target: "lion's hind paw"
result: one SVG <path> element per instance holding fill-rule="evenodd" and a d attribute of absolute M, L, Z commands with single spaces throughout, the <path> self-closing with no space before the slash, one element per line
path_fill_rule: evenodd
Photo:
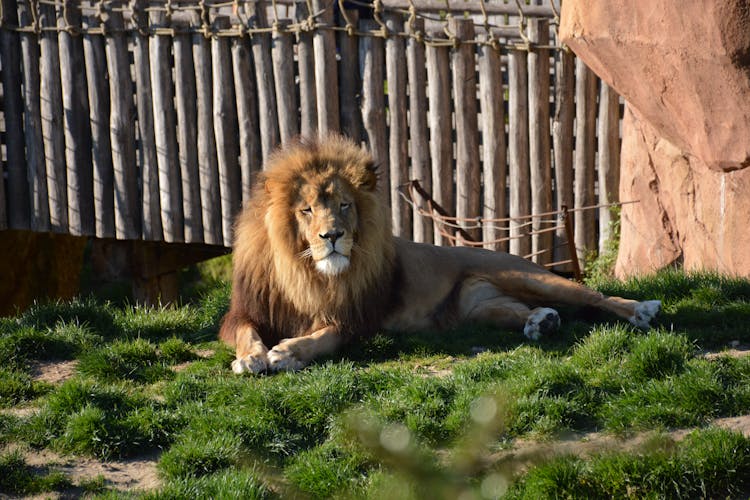
<path fill-rule="evenodd" d="M 631 323 L 632 324 L 639 328 L 645 329 L 649 328 L 651 320 L 655 319 L 661 308 L 661 301 L 657 300 L 649 300 L 640 302 L 635 306 L 634 315 L 628 318 Z"/>
<path fill-rule="evenodd" d="M 560 317 L 556 310 L 549 308 L 537 308 L 530 314 L 524 327 L 524 335 L 531 340 L 538 340 L 544 335 L 550 334 L 558 329 L 560 324 Z"/>
<path fill-rule="evenodd" d="M 271 349 L 268 354 L 269 368 L 273 371 L 277 372 L 282 371 L 297 371 L 303 368 L 306 365 L 301 361 L 288 349 L 282 348 L 280 344 Z"/>
<path fill-rule="evenodd" d="M 235 374 L 241 374 L 246 372 L 254 374 L 265 372 L 268 368 L 268 363 L 264 356 L 258 356 L 248 355 L 242 358 L 235 359 L 231 364 L 232 369 Z"/>

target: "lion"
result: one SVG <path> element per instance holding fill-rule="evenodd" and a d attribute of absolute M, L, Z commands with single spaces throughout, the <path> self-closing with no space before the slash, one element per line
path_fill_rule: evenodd
<path fill-rule="evenodd" d="M 218 336 L 237 350 L 232 366 L 234 373 L 299 370 L 318 357 L 332 353 L 349 340 L 378 332 L 447 331 L 462 323 L 482 323 L 504 328 L 520 328 L 532 341 L 554 332 L 560 325 L 559 313 L 549 306 L 560 304 L 594 306 L 626 319 L 638 327 L 647 328 L 660 309 L 659 300 L 639 301 L 607 296 L 551 272 L 523 258 L 498 251 L 465 247 L 443 247 L 412 242 L 392 235 L 389 211 L 378 188 L 378 178 L 373 159 L 366 150 L 338 135 L 315 140 L 301 140 L 273 154 L 257 178 L 249 200 L 236 220 L 231 302 Z"/>

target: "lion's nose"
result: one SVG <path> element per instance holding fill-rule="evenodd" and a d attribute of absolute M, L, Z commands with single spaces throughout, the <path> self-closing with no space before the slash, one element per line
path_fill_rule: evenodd
<path fill-rule="evenodd" d="M 344 232 L 340 230 L 333 230 L 323 234 L 319 234 L 319 237 L 323 239 L 327 240 L 331 242 L 331 244 L 335 244 L 336 240 L 342 236 L 343 236 Z"/>

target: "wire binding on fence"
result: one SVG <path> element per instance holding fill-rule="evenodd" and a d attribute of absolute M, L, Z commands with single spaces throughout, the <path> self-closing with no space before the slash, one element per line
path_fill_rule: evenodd
<path fill-rule="evenodd" d="M 574 276 L 580 280 L 582 276 L 573 237 L 573 231 L 570 222 L 570 215 L 575 212 L 586 211 L 638 203 L 638 200 L 611 203 L 572 208 L 564 206 L 560 209 L 543 213 L 501 218 L 463 217 L 452 216 L 432 198 L 430 194 L 422 188 L 418 180 L 412 180 L 400 186 L 399 194 L 414 210 L 420 216 L 431 221 L 441 236 L 452 245 L 479 247 L 493 247 L 501 243 L 530 236 L 564 230 L 567 236 L 566 240 L 551 248 L 543 249 L 522 256 L 528 259 L 565 247 L 569 249 L 570 259 L 544 264 L 549 268 L 568 264 L 572 264 Z M 487 240 L 477 240 L 470 235 L 470 231 L 489 227 L 497 232 L 509 234 L 509 236 Z M 522 232 L 511 236 L 511 223 L 514 230 Z M 534 226 L 543 228 L 534 230 Z M 426 203 L 427 209 L 423 208 Z"/>
<path fill-rule="evenodd" d="M 198 33 L 207 37 L 233 37 L 269 33 L 301 33 L 317 30 L 344 32 L 351 36 L 387 38 L 391 37 L 412 38 L 421 43 L 436 47 L 456 47 L 462 44 L 487 45 L 496 50 L 503 46 L 513 50 L 562 49 L 560 45 L 544 45 L 531 43 L 525 33 L 528 15 L 548 18 L 556 26 L 558 15 L 555 0 L 548 0 L 549 6 L 528 6 L 517 0 L 513 11 L 512 4 L 486 2 L 482 0 L 452 4 L 448 0 L 438 10 L 434 0 L 373 0 L 369 2 L 358 0 L 330 0 L 326 8 L 315 12 L 309 0 L 270 0 L 274 18 L 270 26 L 258 26 L 243 13 L 249 4 L 259 9 L 266 5 L 266 0 L 192 0 L 186 1 L 162 0 L 149 3 L 144 7 L 134 0 L 18 0 L 28 4 L 32 21 L 25 26 L 8 22 L 3 11 L 5 3 L 0 1 L 0 29 L 39 34 L 43 32 L 67 32 L 73 36 L 136 32 L 144 36 L 153 35 L 171 36 Z M 448 22 L 453 13 L 477 13 L 482 21 L 475 23 L 477 35 L 473 40 L 461 40 L 450 33 Z M 280 26 L 279 4 L 292 5 L 301 1 L 306 1 L 309 14 L 306 19 Z M 346 7 L 366 8 L 372 10 L 372 16 L 380 29 L 361 30 L 349 19 Z M 53 6 L 62 12 L 63 24 L 52 26 L 39 26 L 40 5 Z M 412 29 L 417 18 L 442 24 L 445 37 L 433 35 Z M 405 32 L 388 30 L 383 19 L 383 14 L 402 14 L 407 20 Z M 69 13 L 73 8 L 102 22 L 86 26 L 70 22 Z M 321 22 L 318 18 L 326 11 L 337 6 L 343 23 L 333 25 Z M 150 23 L 145 26 L 139 20 L 139 12 L 161 12 L 166 19 L 158 24 Z M 518 18 L 517 24 L 495 24 L 490 21 L 491 9 L 506 17 L 511 16 Z M 121 13 L 126 21 L 123 27 L 116 28 L 106 25 L 106 13 Z M 217 28 L 215 21 L 217 17 L 227 17 L 231 20 L 228 28 Z M 501 35 L 494 33 L 504 29 Z"/>

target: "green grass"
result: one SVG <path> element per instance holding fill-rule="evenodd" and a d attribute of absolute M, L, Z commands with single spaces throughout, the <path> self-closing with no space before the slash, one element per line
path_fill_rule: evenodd
<path fill-rule="evenodd" d="M 702 349 L 721 349 L 733 340 L 750 344 L 750 281 L 705 273 L 687 274 L 671 269 L 652 276 L 621 282 L 599 276 L 592 284 L 605 293 L 664 300 L 664 312 L 646 333 L 599 312 L 562 310 L 563 325 L 559 334 L 536 343 L 526 340 L 520 332 L 469 327 L 447 334 L 378 335 L 315 363 L 299 373 L 236 377 L 228 367 L 234 353 L 214 340 L 219 322 L 229 302 L 229 287 L 221 281 L 203 287 L 200 296 L 182 307 L 146 308 L 85 299 L 37 305 L 17 317 L 0 320 L 0 408 L 29 407 L 35 411 L 17 415 L 0 410 L 0 442 L 115 460 L 157 453 L 162 485 L 157 491 L 128 493 L 149 498 L 294 497 L 325 498 L 455 498 L 464 494 L 476 497 L 632 497 L 741 496 L 748 493 L 748 441 L 739 435 L 709 427 L 716 418 L 750 414 L 750 358 L 702 358 Z M 683 443 L 646 447 L 638 453 L 603 453 L 588 457 L 544 457 L 524 474 L 515 477 L 497 457 L 518 438 L 552 441 L 567 433 L 603 432 L 625 437 L 641 431 L 667 431 L 677 428 L 699 428 Z M 65 478 L 20 490 L 51 475 L 39 474 L 18 455 L 4 455 L 0 477 L 27 477 L 12 484 L 0 483 L 0 493 L 16 495 L 69 488 Z M 75 377 L 59 384 L 39 383 L 32 376 L 37 362 L 77 360 Z M 83 488 L 106 497 L 123 497 L 94 479 Z M 212 350 L 209 358 L 198 357 L 197 350 Z M 190 365 L 176 372 L 173 367 L 187 361 Z"/>

